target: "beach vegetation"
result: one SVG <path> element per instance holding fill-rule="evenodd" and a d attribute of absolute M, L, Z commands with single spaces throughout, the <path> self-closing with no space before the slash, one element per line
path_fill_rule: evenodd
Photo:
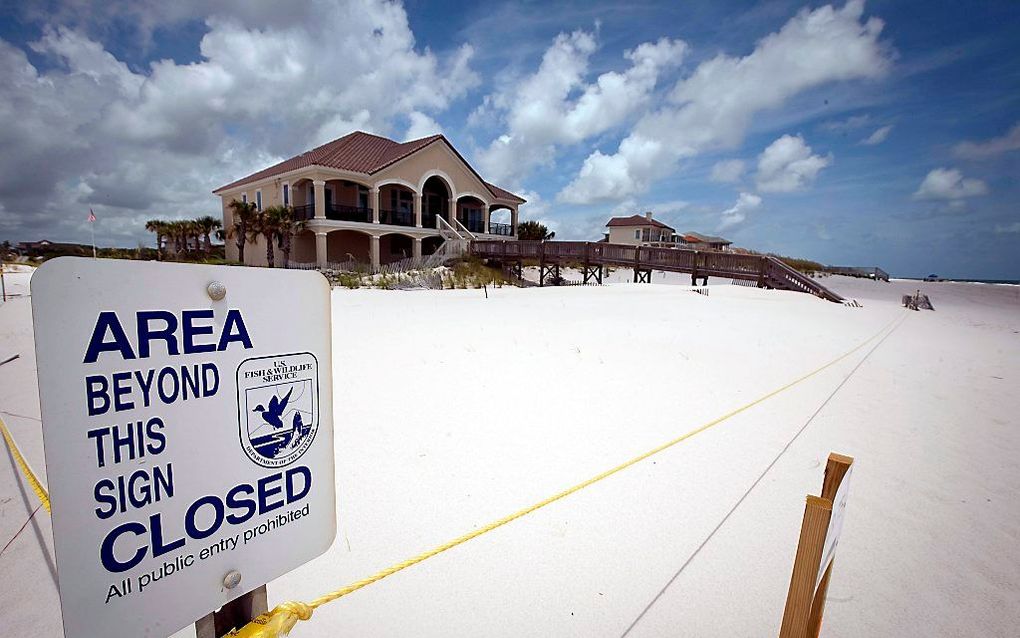
<path fill-rule="evenodd" d="M 552 240 L 555 236 L 555 232 L 551 231 L 543 224 L 537 221 L 530 220 L 518 224 L 518 236 L 519 240 Z"/>

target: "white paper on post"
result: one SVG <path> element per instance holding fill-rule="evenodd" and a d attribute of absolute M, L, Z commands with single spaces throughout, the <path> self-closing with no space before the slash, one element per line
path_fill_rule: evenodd
<path fill-rule="evenodd" d="M 31 285 L 45 453 L 63 622 L 67 638 L 167 636 L 228 602 L 316 557 L 329 547 L 336 534 L 329 285 L 315 272 L 114 260 L 63 258 L 47 262 L 33 276 Z M 241 572 L 241 584 L 228 591 L 223 577 L 233 569 Z M 225 285 L 226 297 L 215 301 L 207 289 L 212 281 Z"/>
<path fill-rule="evenodd" d="M 840 537 L 845 516 L 850 480 L 853 469 L 852 463 L 843 477 L 832 503 L 832 509 L 823 547 L 822 558 L 816 579 L 815 588 L 819 585 L 829 564 L 833 559 Z"/>

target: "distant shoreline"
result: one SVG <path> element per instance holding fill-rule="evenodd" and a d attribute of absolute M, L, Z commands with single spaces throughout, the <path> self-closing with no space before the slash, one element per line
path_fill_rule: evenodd
<path fill-rule="evenodd" d="M 905 281 L 917 281 L 921 283 L 938 283 L 943 282 L 966 283 L 996 284 L 1003 285 L 1020 285 L 1020 280 L 998 279 L 968 279 L 942 278 L 935 282 L 926 281 L 922 278 L 900 277 L 895 277 L 892 279 L 897 279 Z"/>

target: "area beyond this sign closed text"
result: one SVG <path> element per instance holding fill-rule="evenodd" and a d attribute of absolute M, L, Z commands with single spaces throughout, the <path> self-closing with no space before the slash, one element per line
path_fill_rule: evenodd
<path fill-rule="evenodd" d="M 329 286 L 320 275 L 311 272 L 143 262 L 65 258 L 47 262 L 32 278 L 32 299 L 47 476 L 53 508 L 54 541 L 65 636 L 167 636 L 218 607 L 321 554 L 332 543 L 336 528 L 332 425 Z M 241 573 L 241 584 L 228 590 L 223 577 L 233 571 Z"/>

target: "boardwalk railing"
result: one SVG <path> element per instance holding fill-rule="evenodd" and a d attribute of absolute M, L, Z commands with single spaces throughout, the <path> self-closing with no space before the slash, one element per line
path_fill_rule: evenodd
<path fill-rule="evenodd" d="M 713 276 L 752 281 L 759 286 L 809 293 L 834 302 L 842 302 L 842 298 L 816 281 L 770 256 L 686 249 L 647 247 L 599 242 L 554 241 L 517 241 L 477 240 L 470 243 L 470 254 L 483 258 L 506 262 L 534 261 L 540 264 L 551 264 L 585 266 L 610 266 L 632 268 L 636 271 L 658 270 L 691 273 L 693 279 Z"/>

